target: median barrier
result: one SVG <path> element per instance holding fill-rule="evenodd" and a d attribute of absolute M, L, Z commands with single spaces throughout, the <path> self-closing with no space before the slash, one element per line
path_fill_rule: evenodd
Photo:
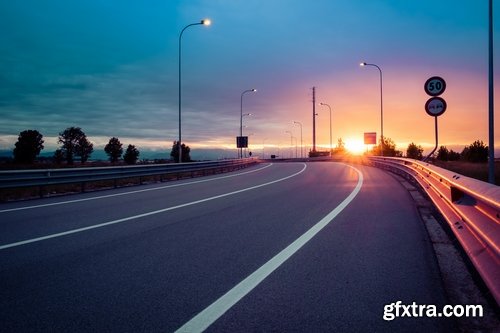
<path fill-rule="evenodd" d="M 177 175 L 178 178 L 183 175 L 190 174 L 192 177 L 195 173 L 222 172 L 242 168 L 258 162 L 256 159 L 240 159 L 236 160 L 229 160 L 202 162 L 146 165 L 98 167 L 67 168 L 55 169 L 25 170 L 10 170 L 0 171 L 0 189 L 6 189 L 30 187 L 79 183 L 83 184 L 89 182 L 121 179 L 128 178 L 152 176 L 159 175 Z"/>

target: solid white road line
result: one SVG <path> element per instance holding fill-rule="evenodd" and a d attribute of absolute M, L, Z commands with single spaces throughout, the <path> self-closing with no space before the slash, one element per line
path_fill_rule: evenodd
<path fill-rule="evenodd" d="M 158 214 L 169 211 L 190 206 L 209 201 L 233 195 L 259 188 L 280 182 L 289 179 L 298 175 L 305 171 L 308 166 L 303 162 L 303 168 L 299 171 L 291 175 L 276 180 L 239 190 L 234 191 L 219 195 L 210 197 L 203 199 L 194 201 L 179 205 L 145 213 L 128 217 L 94 225 L 86 227 L 71 230 L 63 232 L 40 237 L 17 242 L 3 245 L 0 245 L 0 250 L 2 250 L 26 244 L 32 243 L 76 233 L 120 223 L 145 217 Z"/>
<path fill-rule="evenodd" d="M 354 189 L 345 200 L 310 229 L 287 247 L 246 278 L 209 306 L 178 329 L 175 333 L 187 332 L 191 333 L 204 331 L 206 329 L 227 311 L 257 286 L 268 276 L 299 250 L 336 217 L 354 199 L 361 189 L 363 182 L 363 174 L 357 169 L 351 166 L 358 174 L 358 182 Z"/>
<path fill-rule="evenodd" d="M 244 175 L 262 170 L 274 164 L 271 163 L 260 168 L 244 172 L 213 178 L 205 179 L 183 183 L 177 184 L 168 185 L 159 187 L 137 190 L 119 193 L 98 196 L 87 198 L 70 200 L 58 202 L 37 205 L 27 206 L 15 208 L 0 210 L 0 213 L 32 209 L 66 204 L 75 203 L 94 200 L 113 197 L 133 194 L 145 192 L 152 191 L 160 190 L 168 188 L 177 187 L 207 182 Z"/>

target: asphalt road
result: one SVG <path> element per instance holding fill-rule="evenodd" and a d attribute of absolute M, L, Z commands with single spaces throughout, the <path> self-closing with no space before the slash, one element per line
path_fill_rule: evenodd
<path fill-rule="evenodd" d="M 434 304 L 440 307 L 447 303 L 439 272 L 430 242 L 410 195 L 392 176 L 374 168 L 326 162 L 262 164 L 239 172 L 174 182 L 0 205 L 0 332 L 172 332 L 176 331 L 239 332 L 449 332 L 455 329 L 453 319 L 439 318 L 397 318 L 391 321 L 383 320 L 384 306 L 400 300 L 405 304 Z"/>

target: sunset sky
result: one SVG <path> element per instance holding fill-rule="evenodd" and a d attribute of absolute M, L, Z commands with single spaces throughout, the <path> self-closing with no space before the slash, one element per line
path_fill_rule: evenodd
<path fill-rule="evenodd" d="M 46 151 L 56 149 L 58 133 L 71 126 L 81 127 L 98 150 L 114 135 L 125 144 L 134 144 L 140 149 L 169 150 L 178 133 L 178 40 L 180 31 L 187 25 L 208 17 L 213 21 L 211 26 L 194 26 L 187 29 L 182 37 L 183 49 L 183 141 L 194 150 L 204 148 L 224 148 L 236 157 L 235 138 L 239 131 L 240 95 L 246 89 L 257 88 L 257 92 L 244 94 L 243 112 L 253 114 L 244 118 L 244 134 L 250 134 L 250 144 L 256 149 L 290 146 L 290 130 L 300 143 L 300 128 L 292 121 L 302 122 L 304 147 L 312 144 L 312 86 L 316 87 L 317 101 L 332 105 L 333 142 L 340 138 L 352 145 L 362 142 L 364 132 L 380 132 L 380 104 L 379 73 L 375 67 L 359 67 L 361 61 L 377 64 L 383 70 L 384 135 L 393 139 L 401 151 L 412 141 L 428 150 L 434 146 L 434 119 L 426 114 L 424 105 L 428 98 L 423 89 L 425 80 L 436 75 L 446 79 L 447 88 L 442 97 L 447 101 L 448 109 L 439 119 L 439 144 L 457 149 L 478 139 L 488 142 L 488 0 L 399 1 L 391 0 L 183 0 L 74 0 L 0 1 L 0 150 L 12 150 L 20 131 L 34 128 L 44 134 Z M 317 145 L 327 147 L 329 143 L 329 108 L 317 106 Z M 495 60 L 500 59 L 500 4 L 495 4 Z M 495 102 L 500 103 L 500 64 L 495 61 Z M 495 147 L 500 147 L 499 116 L 496 112 Z"/>

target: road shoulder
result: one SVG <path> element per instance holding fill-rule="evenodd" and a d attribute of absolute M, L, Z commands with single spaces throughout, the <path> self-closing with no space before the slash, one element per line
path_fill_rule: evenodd
<path fill-rule="evenodd" d="M 494 300 L 486 295 L 487 289 L 462 249 L 443 218 L 422 190 L 399 175 L 390 173 L 410 194 L 414 201 L 418 211 L 427 231 L 433 247 L 443 283 L 450 305 L 481 305 L 484 310 L 484 317 L 455 318 L 458 327 L 461 332 L 498 332 L 500 323 L 493 304 Z"/>

